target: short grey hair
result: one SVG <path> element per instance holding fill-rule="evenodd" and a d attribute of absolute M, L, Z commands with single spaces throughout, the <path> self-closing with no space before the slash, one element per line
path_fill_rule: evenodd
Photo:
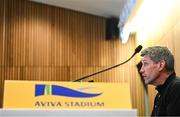
<path fill-rule="evenodd" d="M 165 67 L 167 71 L 171 72 L 174 71 L 174 57 L 170 50 L 166 47 L 158 46 L 152 46 L 154 47 L 149 47 L 145 49 L 141 52 L 141 55 L 142 57 L 146 55 L 150 57 L 151 59 L 152 60 L 156 63 L 162 60 L 164 60 L 166 63 Z"/>

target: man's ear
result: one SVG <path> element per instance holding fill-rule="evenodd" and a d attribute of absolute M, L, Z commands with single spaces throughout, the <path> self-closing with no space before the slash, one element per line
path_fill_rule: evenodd
<path fill-rule="evenodd" d="M 165 68 L 166 62 L 163 60 L 160 61 L 160 65 L 159 68 L 160 66 L 159 71 L 161 71 Z"/>

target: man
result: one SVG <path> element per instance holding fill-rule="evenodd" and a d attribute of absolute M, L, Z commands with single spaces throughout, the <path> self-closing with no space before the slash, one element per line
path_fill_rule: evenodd
<path fill-rule="evenodd" d="M 142 60 L 142 66 L 140 70 L 140 72 L 145 82 L 145 84 L 150 84 L 156 86 L 156 89 L 158 92 L 155 98 L 154 103 L 154 107 L 151 115 L 154 116 L 176 116 L 180 115 L 180 78 L 176 76 L 174 69 L 174 57 L 167 47 L 153 46 L 155 47 L 149 47 L 145 49 L 141 52 Z"/>

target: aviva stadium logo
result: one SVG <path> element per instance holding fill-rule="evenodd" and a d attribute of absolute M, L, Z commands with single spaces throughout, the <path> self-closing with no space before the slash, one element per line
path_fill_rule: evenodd
<path fill-rule="evenodd" d="M 83 92 L 79 90 L 74 90 L 76 89 L 69 88 L 62 86 L 56 85 L 40 84 L 36 84 L 35 87 L 35 96 L 38 97 L 36 96 L 50 95 L 59 96 L 63 96 L 77 98 L 89 98 L 98 96 L 102 94 L 103 93 L 91 93 Z M 88 89 L 93 87 L 88 87 L 90 88 L 81 88 L 81 90 L 84 89 Z"/>

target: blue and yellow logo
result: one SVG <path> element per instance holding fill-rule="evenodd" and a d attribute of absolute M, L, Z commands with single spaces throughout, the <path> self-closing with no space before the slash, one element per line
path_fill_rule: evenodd
<path fill-rule="evenodd" d="M 62 96 L 77 98 L 89 98 L 98 96 L 102 94 L 103 93 L 90 93 L 84 92 L 77 90 L 69 88 L 62 86 L 56 85 L 40 84 L 36 84 L 35 87 L 35 94 L 36 98 L 38 96 L 42 96 L 46 94 L 47 95 Z"/>

